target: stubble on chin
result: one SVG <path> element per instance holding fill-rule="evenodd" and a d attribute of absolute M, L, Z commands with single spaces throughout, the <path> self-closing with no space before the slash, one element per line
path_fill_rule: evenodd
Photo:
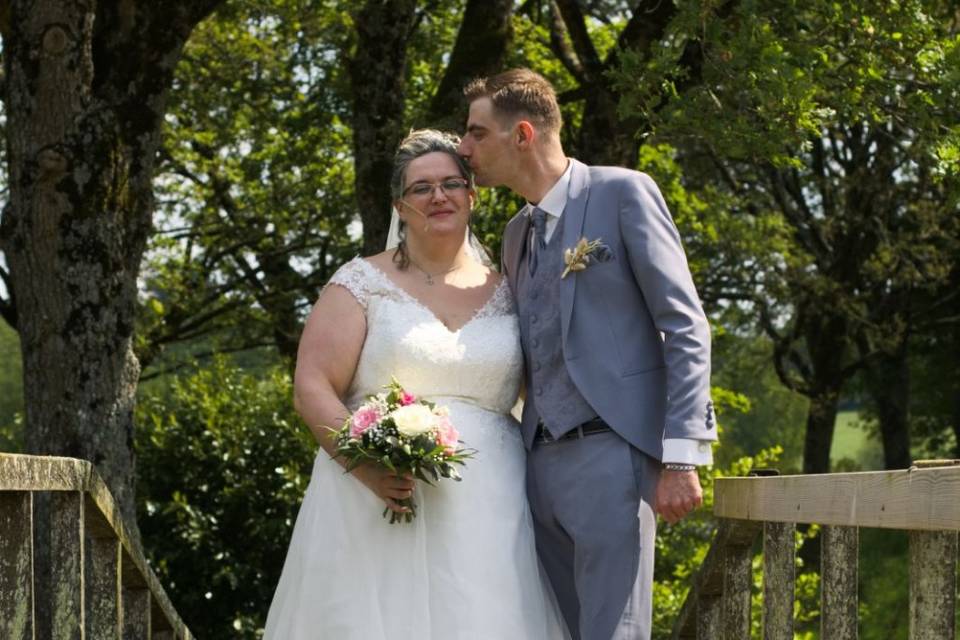
<path fill-rule="evenodd" d="M 493 187 L 500 186 L 500 183 L 495 181 L 492 177 L 485 174 L 474 172 L 474 181 L 477 186 L 488 188 Z"/>

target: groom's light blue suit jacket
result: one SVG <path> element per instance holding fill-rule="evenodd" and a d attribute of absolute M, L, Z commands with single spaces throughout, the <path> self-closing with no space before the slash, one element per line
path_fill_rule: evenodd
<path fill-rule="evenodd" d="M 578 390 L 600 417 L 628 442 L 657 459 L 661 459 L 663 438 L 713 440 L 717 438 L 710 393 L 710 329 L 693 283 L 676 228 L 656 183 L 645 174 L 617 167 L 591 167 L 573 159 L 567 204 L 562 216 L 564 249 L 572 247 L 581 237 L 602 242 L 610 250 L 606 262 L 593 259 L 585 270 L 571 273 L 561 280 L 560 295 L 563 358 L 569 373 Z M 529 238 L 529 217 L 519 213 L 506 225 L 502 247 L 502 269 L 513 290 L 517 292 L 517 271 L 523 260 Z M 535 428 L 535 415 L 525 410 L 523 430 Z"/>

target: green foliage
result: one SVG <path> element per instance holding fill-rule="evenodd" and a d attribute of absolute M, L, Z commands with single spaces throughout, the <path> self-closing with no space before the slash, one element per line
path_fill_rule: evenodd
<path fill-rule="evenodd" d="M 24 406 L 22 382 L 22 366 L 19 340 L 16 332 L 0 320 L 0 452 L 19 452 L 23 450 L 22 418 Z"/>
<path fill-rule="evenodd" d="M 748 456 L 777 445 L 782 448 L 780 472 L 797 472 L 800 468 L 807 403 L 805 398 L 787 389 L 780 382 L 772 365 L 772 344 L 764 336 L 744 336 L 720 329 L 713 332 L 713 383 L 722 387 L 739 390 L 748 401 L 748 410 L 725 413 L 722 417 L 725 428 L 721 447 L 717 451 L 718 461 L 722 464 L 742 456 Z"/>
<path fill-rule="evenodd" d="M 137 416 L 141 427 L 137 434 L 139 523 L 149 558 L 179 613 L 199 638 L 255 638 L 263 624 L 285 557 L 295 516 L 307 484 L 316 446 L 292 408 L 290 377 L 277 369 L 259 378 L 244 373 L 219 358 L 205 370 L 173 379 L 163 390 L 142 393 Z"/>
<path fill-rule="evenodd" d="M 272 0 L 231 2 L 194 32 L 178 66 L 167 115 L 162 167 L 157 180 L 159 233 L 151 239 L 149 258 L 144 267 L 145 286 L 137 352 L 149 362 L 168 344 L 210 335 L 216 349 L 227 350 L 273 345 L 288 359 L 293 356 L 303 314 L 335 267 L 358 252 L 358 235 L 347 232 L 357 212 L 353 197 L 352 136 L 349 126 L 349 91 L 339 56 L 349 33 L 345 12 L 312 0 Z"/>
<path fill-rule="evenodd" d="M 792 389 L 811 398 L 814 410 L 808 425 L 814 440 L 825 438 L 836 399 L 860 368 L 905 352 L 957 323 L 951 300 L 960 263 L 960 174 L 957 170 L 957 128 L 960 121 L 960 41 L 954 3 L 938 0 L 839 2 L 833 0 L 720 3 L 706 0 L 680 4 L 667 35 L 651 49 L 625 53 L 615 79 L 622 93 L 621 114 L 648 123 L 643 160 L 651 173 L 676 175 L 669 162 L 683 166 L 680 190 L 666 181 L 688 250 L 695 258 L 698 284 L 706 301 L 719 301 L 718 325 L 752 336 L 760 329 L 771 338 L 778 377 Z M 942 449 L 951 435 L 944 411 L 925 424 L 929 448 Z M 804 463 L 819 468 L 824 457 L 808 450 Z M 878 377 L 870 395 L 886 398 Z M 914 414 L 931 413 L 913 404 Z M 921 366 L 930 371 L 935 355 Z"/>

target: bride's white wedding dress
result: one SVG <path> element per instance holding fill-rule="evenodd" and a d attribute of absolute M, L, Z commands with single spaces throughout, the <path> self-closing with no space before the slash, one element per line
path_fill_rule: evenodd
<path fill-rule="evenodd" d="M 330 282 L 347 288 L 366 310 L 367 336 L 346 403 L 351 410 L 395 377 L 408 391 L 449 408 L 452 420 L 466 445 L 478 451 L 462 470 L 463 482 L 443 480 L 431 486 L 419 483 L 414 496 L 419 508 L 413 523 L 388 524 L 380 499 L 321 450 L 317 457 L 266 625 L 266 640 L 555 640 L 569 637 L 539 567 L 535 551 L 532 522 L 525 495 L 525 453 L 516 421 L 508 413 L 516 399 L 522 368 L 518 329 L 508 285 L 503 280 L 487 303 L 462 327 L 452 332 L 435 315 L 366 260 L 356 258 L 339 269 Z"/>

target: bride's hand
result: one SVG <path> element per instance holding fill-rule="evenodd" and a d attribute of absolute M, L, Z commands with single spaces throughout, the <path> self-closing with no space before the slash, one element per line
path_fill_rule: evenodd
<path fill-rule="evenodd" d="M 414 480 L 410 475 L 399 476 L 384 467 L 374 464 L 364 464 L 354 469 L 352 473 L 356 477 L 386 504 L 390 510 L 403 513 L 410 510 L 406 507 L 400 505 L 397 501 L 411 498 L 414 487 Z"/>

